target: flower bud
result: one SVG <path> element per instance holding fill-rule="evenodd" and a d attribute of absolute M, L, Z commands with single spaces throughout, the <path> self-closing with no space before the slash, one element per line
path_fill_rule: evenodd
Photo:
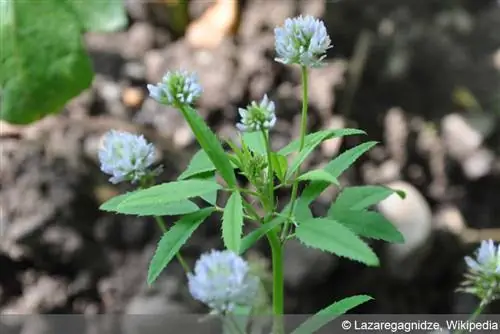
<path fill-rule="evenodd" d="M 189 73 L 183 70 L 179 70 L 177 71 L 167 72 L 162 79 L 162 81 L 156 85 L 148 84 L 147 86 L 150 96 L 155 99 L 159 103 L 176 107 L 184 105 L 192 105 L 201 95 L 202 89 L 198 81 L 198 76 L 194 73 Z"/>
<path fill-rule="evenodd" d="M 235 124 L 239 130 L 243 132 L 252 132 L 271 129 L 276 124 L 275 106 L 274 102 L 270 101 L 266 94 L 258 105 L 254 100 L 246 109 L 239 108 L 239 113 L 241 117 L 240 123 Z"/>

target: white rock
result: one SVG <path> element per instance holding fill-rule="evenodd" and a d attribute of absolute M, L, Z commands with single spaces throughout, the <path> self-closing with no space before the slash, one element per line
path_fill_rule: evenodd
<path fill-rule="evenodd" d="M 398 263 L 409 257 L 416 251 L 423 246 L 430 236 L 432 228 L 432 214 L 431 209 L 428 203 L 421 193 L 413 186 L 403 181 L 396 181 L 385 185 L 393 189 L 405 191 L 406 195 L 405 199 L 401 199 L 397 194 L 393 194 L 386 199 L 380 202 L 377 207 L 382 214 L 395 225 L 398 230 L 403 234 L 405 241 L 403 244 L 390 244 L 388 247 L 389 254 L 388 255 L 392 262 Z"/>

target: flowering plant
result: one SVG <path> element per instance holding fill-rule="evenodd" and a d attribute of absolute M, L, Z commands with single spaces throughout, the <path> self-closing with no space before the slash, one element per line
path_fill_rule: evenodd
<path fill-rule="evenodd" d="M 361 130 L 348 128 L 307 133 L 308 95 L 308 68 L 321 66 L 331 43 L 323 22 L 309 16 L 285 20 L 284 26 L 275 29 L 277 61 L 286 64 L 300 66 L 302 75 L 302 112 L 300 136 L 278 151 L 271 149 L 271 131 L 277 121 L 274 103 L 266 94 L 259 103 L 255 101 L 245 108 L 238 108 L 241 119 L 236 126 L 241 132 L 240 142 L 227 141 L 232 152 L 226 152 L 218 139 L 193 107 L 203 91 L 195 75 L 186 71 L 168 72 L 157 85 L 148 85 L 150 96 L 159 103 L 177 108 L 189 125 L 202 149 L 193 156 L 188 168 L 174 181 L 155 185 L 154 179 L 159 170 L 151 170 L 154 150 L 142 137 L 129 134 L 109 133 L 100 155 L 103 172 L 112 175 L 110 182 L 130 181 L 139 183 L 140 189 L 112 198 L 101 206 L 102 210 L 124 214 L 154 216 L 164 234 L 159 242 L 148 271 L 148 283 L 152 284 L 172 259 L 176 257 L 186 271 L 189 290 L 194 298 L 206 304 L 213 314 L 227 318 L 236 315 L 252 315 L 260 281 L 251 271 L 244 257 L 245 252 L 263 237 L 267 238 L 271 249 L 272 263 L 272 313 L 274 317 L 273 333 L 284 333 L 282 318 L 284 311 L 283 248 L 288 240 L 297 239 L 304 245 L 373 266 L 379 265 L 379 258 L 362 238 L 383 240 L 396 243 L 404 242 L 401 233 L 379 213 L 370 211 L 370 207 L 397 191 L 381 186 L 344 187 L 325 217 L 314 217 L 309 206 L 329 186 L 339 186 L 338 177 L 363 154 L 377 144 L 372 141 L 363 143 L 342 153 L 322 168 L 305 172 L 301 168 L 302 163 L 322 142 L 339 137 L 366 134 Z M 192 271 L 182 257 L 181 248 L 202 222 L 214 213 L 222 213 L 222 239 L 226 250 L 203 254 Z M 294 333 L 310 333 L 324 324 L 326 319 L 331 319 L 371 299 L 364 294 L 343 299 L 324 309 L 296 329 Z M 290 202 L 282 209 L 278 209 L 277 188 L 291 188 Z M 181 216 L 169 230 L 165 226 L 162 216 Z M 244 187 L 236 180 L 237 172 L 245 177 L 250 186 Z M 256 228 L 245 236 L 243 227 L 248 224 Z M 203 208 L 193 202 L 198 196 L 206 203 Z M 246 332 L 246 326 L 232 327 L 238 333 Z M 227 203 L 222 203 L 221 193 L 227 194 Z M 299 194 L 299 183 L 304 183 L 305 189 Z"/>

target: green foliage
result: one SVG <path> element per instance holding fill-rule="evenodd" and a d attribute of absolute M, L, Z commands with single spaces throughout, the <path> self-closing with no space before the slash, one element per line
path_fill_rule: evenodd
<path fill-rule="evenodd" d="M 298 177 L 299 182 L 300 181 L 315 181 L 329 183 L 334 184 L 338 186 L 339 184 L 338 180 L 336 178 L 326 171 L 322 169 L 318 169 L 320 170 L 315 170 L 307 172 Z"/>
<path fill-rule="evenodd" d="M 344 152 L 338 156 L 325 166 L 323 169 L 334 177 L 338 179 L 338 177 L 356 161 L 359 157 L 370 149 L 378 143 L 374 141 L 370 141 L 359 145 Z M 303 200 L 307 201 L 309 204 L 317 198 L 330 184 L 330 183 L 322 181 L 314 181 L 309 184 L 302 194 Z"/>
<path fill-rule="evenodd" d="M 276 217 L 267 223 L 262 225 L 258 228 L 254 230 L 244 237 L 241 242 L 240 248 L 238 254 L 242 254 L 255 244 L 258 240 L 264 236 L 270 231 L 284 223 L 287 218 L 281 215 Z"/>
<path fill-rule="evenodd" d="M 206 208 L 194 213 L 188 214 L 174 224 L 172 228 L 165 233 L 160 240 L 149 267 L 147 280 L 149 285 L 153 283 L 168 264 L 179 251 L 192 234 L 209 215 L 213 212 L 213 208 Z"/>
<path fill-rule="evenodd" d="M 319 330 L 319 329 L 339 316 L 344 314 L 348 311 L 364 303 L 373 299 L 372 297 L 365 295 L 358 295 L 356 296 L 348 297 L 336 302 L 325 308 L 321 310 L 313 316 L 308 319 L 292 332 L 291 334 L 307 334 L 314 333 Z"/>
<path fill-rule="evenodd" d="M 222 237 L 226 248 L 238 254 L 240 248 L 242 236 L 243 218 L 243 210 L 242 199 L 241 195 L 238 191 L 234 191 L 231 195 L 224 210 L 223 216 L 222 227 Z"/>
<path fill-rule="evenodd" d="M 102 204 L 99 208 L 101 210 L 109 212 L 118 212 L 118 205 L 120 204 L 126 199 L 135 193 L 137 191 L 132 191 L 134 192 L 128 192 L 114 197 L 108 200 Z"/>
<path fill-rule="evenodd" d="M 330 208 L 331 213 L 336 210 L 363 210 L 383 200 L 394 193 L 396 191 L 387 187 L 370 185 L 366 186 L 360 186 L 348 187 L 342 190 Z M 398 193 L 403 199 L 405 194 Z"/>
<path fill-rule="evenodd" d="M 68 101 L 90 86 L 93 78 L 92 65 L 83 45 L 81 36 L 84 31 L 108 31 L 124 27 L 127 22 L 122 3 L 117 1 L 91 0 L 87 1 L 69 0 L 22 1 L 16 0 L 5 0 L 0 2 L 0 12 L 2 16 L 0 23 L 0 39 L 2 43 L 0 55 L 0 89 L 2 96 L 0 104 L 0 119 L 15 124 L 28 124 L 42 118 L 47 115 L 59 112 Z"/>
<path fill-rule="evenodd" d="M 346 129 L 328 130 L 324 130 L 309 134 L 305 136 L 304 147 L 310 146 L 319 141 L 320 142 L 331 139 L 345 136 L 356 135 L 363 135 L 367 134 L 363 131 L 358 129 L 344 128 Z M 300 139 L 295 139 L 279 151 L 278 153 L 285 156 L 298 151 L 300 146 Z"/>
<path fill-rule="evenodd" d="M 296 236 L 301 242 L 307 246 L 336 254 L 336 255 L 349 258 L 366 264 L 370 266 L 375 266 L 379 265 L 379 261 L 376 255 L 367 244 L 362 241 L 356 234 L 346 227 L 332 219 L 324 218 L 314 218 L 308 220 L 299 222 L 295 232 Z"/>
<path fill-rule="evenodd" d="M 347 227 L 360 236 L 375 239 L 383 240 L 394 243 L 404 243 L 404 236 L 396 229 L 394 225 L 378 212 L 346 210 L 338 210 L 329 214 L 329 217 L 334 220 Z"/>
<path fill-rule="evenodd" d="M 404 242 L 404 238 L 400 232 L 396 229 L 392 223 L 379 213 L 366 211 L 366 209 L 396 192 L 388 187 L 369 185 L 371 186 L 358 186 L 345 188 L 339 195 L 330 208 L 327 215 L 350 229 L 357 234 L 361 236 L 375 239 L 379 239 L 395 243 L 400 243 Z M 397 192 L 399 196 L 403 195 Z"/>
<path fill-rule="evenodd" d="M 271 152 L 271 162 L 273 170 L 275 174 L 278 178 L 280 182 L 285 182 L 286 178 L 287 170 L 288 166 L 288 162 L 285 156 L 278 154 L 274 152 Z"/>
<path fill-rule="evenodd" d="M 183 200 L 204 195 L 222 188 L 216 181 L 200 180 L 191 180 L 184 180 L 165 183 L 141 190 L 136 191 L 122 200 L 116 207 L 116 212 L 130 214 L 149 215 L 150 210 L 154 210 L 154 206 L 160 207 L 165 206 L 175 211 L 175 205 L 179 205 Z"/>
<path fill-rule="evenodd" d="M 209 172 L 215 171 L 216 168 L 205 151 L 201 149 L 194 154 L 189 163 L 187 168 L 178 178 L 178 180 L 182 180 L 187 179 Z"/>
<path fill-rule="evenodd" d="M 204 150 L 220 174 L 230 187 L 236 187 L 236 179 L 232 165 L 221 144 L 215 134 L 210 129 L 196 111 L 192 107 L 183 106 L 181 110 L 186 120 L 189 124 L 202 149 Z"/>
<path fill-rule="evenodd" d="M 266 142 L 262 133 L 260 132 L 245 132 L 242 137 L 243 137 L 243 141 L 246 146 L 252 151 L 260 155 L 266 155 Z"/>

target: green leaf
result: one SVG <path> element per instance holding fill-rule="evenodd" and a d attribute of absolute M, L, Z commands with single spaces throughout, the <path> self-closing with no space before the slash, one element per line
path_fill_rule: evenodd
<path fill-rule="evenodd" d="M 328 323 L 332 321 L 339 316 L 344 314 L 348 311 L 364 303 L 373 299 L 372 297 L 365 295 L 359 295 L 345 298 L 340 301 L 334 303 L 318 312 L 303 323 L 290 334 L 309 334 L 314 333 Z"/>
<path fill-rule="evenodd" d="M 313 170 L 301 175 L 298 179 L 300 181 L 318 181 L 339 185 L 339 183 L 337 179 L 329 173 L 322 169 L 318 169 L 320 170 Z"/>
<path fill-rule="evenodd" d="M 306 135 L 304 143 L 304 147 L 309 146 L 317 141 L 321 138 L 321 142 L 329 139 L 353 135 L 367 135 L 364 131 L 357 129 L 344 128 L 346 129 L 328 130 L 324 130 L 313 133 Z M 300 146 L 300 138 L 293 141 L 279 151 L 278 153 L 285 156 L 298 151 Z"/>
<path fill-rule="evenodd" d="M 31 1 L 8 0 L 0 2 L 0 37 L 2 50 L 0 54 L 0 119 L 15 124 L 29 124 L 49 114 L 60 112 L 67 101 L 89 87 L 93 79 L 92 66 L 81 40 L 81 27 L 74 14 L 69 8 L 57 0 Z"/>
<path fill-rule="evenodd" d="M 106 31 L 126 26 L 127 20 L 122 2 L 94 0 L 85 1 L 75 0 L 52 0 L 36 1 L 2 0 L 0 4 L 0 39 L 1 43 L 0 62 L 0 119 L 15 124 L 28 124 L 38 120 L 47 115 L 60 112 L 68 101 L 89 87 L 93 79 L 92 65 L 82 42 L 83 30 Z"/>
<path fill-rule="evenodd" d="M 181 111 L 189 124 L 202 149 L 204 150 L 220 174 L 230 187 L 234 188 L 237 184 L 232 165 L 221 144 L 215 134 L 210 129 L 199 115 L 196 110 L 190 107 L 182 107 Z"/>
<path fill-rule="evenodd" d="M 394 243 L 404 243 L 404 237 L 391 222 L 387 220 L 384 216 L 376 212 L 364 211 L 334 210 L 333 212 L 329 212 L 328 216 L 336 221 L 352 230 L 355 233 L 361 236 L 374 239 L 383 240 Z"/>
<path fill-rule="evenodd" d="M 272 167 L 276 175 L 281 182 L 284 182 L 285 180 L 288 166 L 288 162 L 285 156 L 278 154 L 274 152 L 271 152 L 271 161 Z"/>
<path fill-rule="evenodd" d="M 215 191 L 199 196 L 205 201 L 213 206 L 216 206 L 217 198 L 218 194 L 218 190 L 215 190 Z M 216 181 L 215 173 L 209 173 L 211 174 L 204 177 L 198 177 L 198 179 L 203 179 L 208 180 L 213 182 L 217 182 Z"/>
<path fill-rule="evenodd" d="M 263 134 L 260 132 L 246 132 L 244 133 L 243 134 L 243 140 L 246 145 L 255 153 L 259 154 L 260 155 L 265 155 L 267 154 L 266 143 L 264 139 Z"/>
<path fill-rule="evenodd" d="M 110 32 L 122 29 L 127 26 L 128 22 L 124 6 L 122 1 L 112 0 L 65 0 L 76 14 L 82 26 L 85 31 L 104 32 Z M 61 0 L 56 2 L 61 2 Z"/>
<path fill-rule="evenodd" d="M 338 196 L 330 208 L 331 213 L 335 210 L 363 210 L 383 200 L 395 192 L 395 191 L 387 187 L 370 185 L 366 186 L 356 186 L 344 188 Z"/>
<path fill-rule="evenodd" d="M 120 204 L 126 199 L 136 192 L 135 191 L 133 192 L 129 192 L 115 196 L 100 205 L 99 209 L 103 211 L 112 212 L 117 212 L 118 206 Z"/>
<path fill-rule="evenodd" d="M 239 250 L 239 254 L 243 254 L 245 252 L 270 231 L 278 226 L 282 224 L 286 221 L 286 217 L 281 215 L 276 217 L 267 223 L 262 225 L 258 229 L 254 230 L 247 235 L 242 239 L 241 245 Z"/>
<path fill-rule="evenodd" d="M 370 266 L 375 266 L 379 265 L 379 261 L 376 255 L 366 243 L 364 242 L 349 229 L 336 221 L 332 219 L 324 218 L 316 218 L 304 221 L 299 224 L 295 231 L 296 236 L 301 242 L 307 246 L 330 252 L 340 256 L 346 257 L 366 264 Z"/>
<path fill-rule="evenodd" d="M 236 253 L 240 250 L 240 247 L 242 238 L 243 216 L 243 210 L 242 199 L 241 195 L 238 191 L 234 191 L 231 195 L 224 210 L 223 216 L 222 227 L 222 235 L 224 243 L 226 248 Z"/>
<path fill-rule="evenodd" d="M 199 207 L 194 203 L 188 200 L 183 200 L 167 203 L 158 204 L 156 203 L 143 203 L 135 205 L 131 204 L 117 207 L 119 208 L 115 211 L 118 213 L 131 215 L 144 216 L 169 216 L 182 215 L 195 212 L 199 210 Z"/>
<path fill-rule="evenodd" d="M 129 212 L 129 210 L 143 206 L 162 206 L 173 202 L 177 203 L 182 200 L 203 195 L 221 189 L 221 186 L 216 182 L 205 180 L 194 180 L 184 180 L 165 183 L 141 190 L 137 191 L 132 195 L 128 197 L 119 204 L 117 208 L 117 212 Z"/>
<path fill-rule="evenodd" d="M 217 170 L 207 154 L 203 149 L 200 149 L 192 158 L 187 168 L 178 178 L 178 180 L 182 180 L 190 178 L 198 175 Z"/>
<path fill-rule="evenodd" d="M 378 143 L 374 141 L 370 141 L 359 145 L 344 152 L 338 156 L 325 166 L 323 169 L 334 177 L 338 179 L 340 175 L 356 161 L 359 157 L 370 149 Z M 330 184 L 326 182 L 318 181 L 313 182 L 303 191 L 302 196 L 309 204 L 316 199 Z"/>
<path fill-rule="evenodd" d="M 150 286 L 155 281 L 162 271 L 179 251 L 181 248 L 192 234 L 207 217 L 213 212 L 213 208 L 206 208 L 196 212 L 185 216 L 174 224 L 171 229 L 166 232 L 162 237 L 159 242 L 156 250 L 149 267 L 147 281 Z"/>
<path fill-rule="evenodd" d="M 291 177 L 296 170 L 300 168 L 301 165 L 308 156 L 313 152 L 315 148 L 319 145 L 325 140 L 332 137 L 332 131 L 323 131 L 314 133 L 308 138 L 308 142 L 304 146 L 304 148 L 300 151 L 298 155 L 292 162 L 287 172 L 287 178 Z"/>

